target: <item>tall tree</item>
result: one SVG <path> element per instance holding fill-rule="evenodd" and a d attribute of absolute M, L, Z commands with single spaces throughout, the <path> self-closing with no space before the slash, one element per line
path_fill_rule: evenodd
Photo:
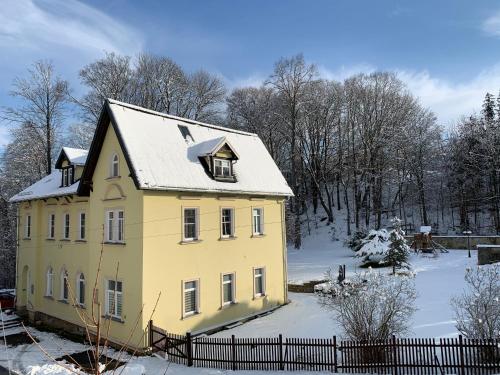
<path fill-rule="evenodd" d="M 47 61 L 38 61 L 33 64 L 32 68 L 28 70 L 28 78 L 15 78 L 11 95 L 19 99 L 21 103 L 19 107 L 9 107 L 4 109 L 2 116 L 7 121 L 30 129 L 37 144 L 41 146 L 45 151 L 45 173 L 50 174 L 52 170 L 54 147 L 56 139 L 56 133 L 59 129 L 65 116 L 65 109 L 68 99 L 68 83 L 55 74 L 53 64 Z"/>

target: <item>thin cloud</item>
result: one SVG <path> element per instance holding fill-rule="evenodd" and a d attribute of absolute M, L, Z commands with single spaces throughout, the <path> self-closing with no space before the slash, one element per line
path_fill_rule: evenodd
<path fill-rule="evenodd" d="M 500 37 L 500 11 L 485 19 L 481 26 L 482 30 L 488 35 L 496 37 Z"/>
<path fill-rule="evenodd" d="M 138 32 L 125 24 L 119 22 L 97 9 L 84 4 L 76 0 L 55 0 L 48 2 L 42 2 L 31 0 L 9 0 L 2 4 L 2 11 L 0 15 L 0 46 L 4 47 L 27 48 L 34 50 L 49 50 L 63 47 L 81 51 L 90 54 L 102 54 L 102 51 L 106 51 L 130 54 L 141 50 L 142 41 Z"/>

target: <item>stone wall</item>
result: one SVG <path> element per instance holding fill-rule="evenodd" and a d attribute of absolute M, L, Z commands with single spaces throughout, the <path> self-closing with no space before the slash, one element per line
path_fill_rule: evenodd
<path fill-rule="evenodd" d="M 492 264 L 493 263 L 500 262 L 500 248 L 498 247 L 482 247 L 478 249 L 478 265 Z"/>
<path fill-rule="evenodd" d="M 434 236 L 432 237 L 435 242 L 448 249 L 467 249 L 467 236 Z M 470 236 L 470 245 L 471 249 L 475 249 L 477 244 L 494 245 L 500 245 L 500 236 Z M 413 235 L 407 235 L 406 238 L 411 245 L 413 239 Z"/>

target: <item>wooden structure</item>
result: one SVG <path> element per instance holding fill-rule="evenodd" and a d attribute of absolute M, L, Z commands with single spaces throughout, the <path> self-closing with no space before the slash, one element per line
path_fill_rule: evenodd
<path fill-rule="evenodd" d="M 432 237 L 431 228 L 430 226 L 420 226 L 420 233 L 415 233 L 411 247 L 417 252 L 430 253 L 434 253 L 438 250 L 442 252 L 448 252 L 448 250 L 437 242 L 433 241 Z"/>
<path fill-rule="evenodd" d="M 418 374 L 437 374 L 454 373 L 462 375 L 469 374 L 494 374 L 500 372 L 500 339 L 490 340 L 480 340 L 464 339 L 461 335 L 457 338 L 427 339 L 406 339 L 394 338 L 387 340 L 365 341 L 337 341 L 336 337 L 319 339 L 307 338 L 285 338 L 281 335 L 273 338 L 237 338 L 233 335 L 229 338 L 197 337 L 170 334 L 154 326 L 151 321 L 150 326 L 150 343 L 153 350 L 163 352 L 167 360 L 189 366 L 214 368 L 230 370 L 277 370 L 328 371 L 336 373 Z"/>

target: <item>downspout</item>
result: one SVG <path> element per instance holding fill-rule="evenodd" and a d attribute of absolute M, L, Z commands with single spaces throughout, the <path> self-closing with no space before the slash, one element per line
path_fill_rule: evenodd
<path fill-rule="evenodd" d="M 15 300 L 15 306 L 17 306 L 18 289 L 19 283 L 18 277 L 19 275 L 18 269 L 19 265 L 19 234 L 20 214 L 19 203 L 17 204 L 16 213 L 16 259 L 15 280 L 15 289 L 16 293 Z"/>
<path fill-rule="evenodd" d="M 282 231 L 282 246 L 283 268 L 283 277 L 284 299 L 284 303 L 287 304 L 289 303 L 288 295 L 287 268 L 287 257 L 286 234 L 286 229 L 285 212 L 285 208 L 284 204 L 285 200 L 283 199 L 280 203 L 281 209 Z"/>

